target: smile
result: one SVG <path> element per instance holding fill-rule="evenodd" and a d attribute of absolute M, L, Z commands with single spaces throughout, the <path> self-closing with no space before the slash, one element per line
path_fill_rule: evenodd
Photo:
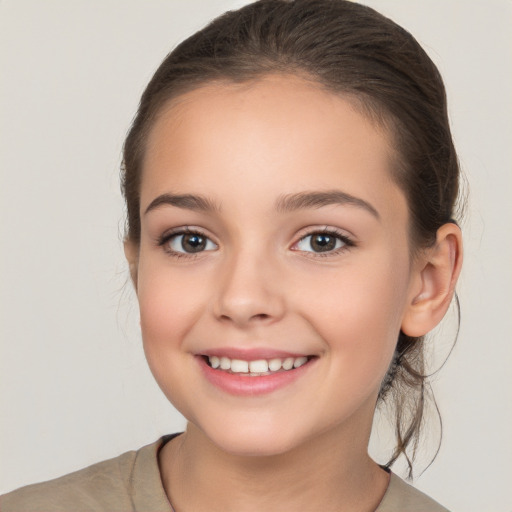
<path fill-rule="evenodd" d="M 298 368 L 307 363 L 309 358 L 307 356 L 280 358 L 250 360 L 232 359 L 225 356 L 205 356 L 207 364 L 214 369 L 236 374 L 258 377 L 259 376 L 270 375 L 276 372 L 287 371 Z"/>
<path fill-rule="evenodd" d="M 276 358 L 277 354 L 272 354 L 268 359 L 264 359 L 261 354 L 251 356 L 244 354 L 245 359 L 238 357 L 230 357 L 220 353 L 213 355 L 197 355 L 196 358 L 202 371 L 208 382 L 221 391 L 231 395 L 248 397 L 268 394 L 291 385 L 304 375 L 310 372 L 319 358 L 316 356 L 288 355 Z"/>

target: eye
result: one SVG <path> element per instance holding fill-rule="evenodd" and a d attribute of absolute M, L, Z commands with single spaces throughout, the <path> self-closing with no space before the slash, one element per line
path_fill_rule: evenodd
<path fill-rule="evenodd" d="M 185 232 L 175 233 L 166 237 L 161 241 L 161 245 L 165 247 L 170 253 L 181 253 L 192 254 L 207 251 L 211 251 L 217 249 L 217 245 L 211 240 L 203 234 L 196 232 L 189 231 Z"/>
<path fill-rule="evenodd" d="M 320 253 L 333 252 L 348 246 L 352 246 L 354 244 L 346 236 L 331 232 L 320 232 L 312 233 L 302 238 L 295 244 L 294 249 L 297 250 L 307 252 Z"/>

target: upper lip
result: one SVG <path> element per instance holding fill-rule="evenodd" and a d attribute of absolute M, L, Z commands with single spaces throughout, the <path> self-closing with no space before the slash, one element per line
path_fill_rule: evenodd
<path fill-rule="evenodd" d="M 197 355 L 206 356 L 228 357 L 230 359 L 235 359 L 248 361 L 252 361 L 262 359 L 268 360 L 277 358 L 282 359 L 291 357 L 295 358 L 307 356 L 311 356 L 312 354 L 279 350 L 272 348 L 249 348 L 243 349 L 235 347 L 224 347 L 222 348 L 214 348 L 205 350 L 197 353 Z"/>

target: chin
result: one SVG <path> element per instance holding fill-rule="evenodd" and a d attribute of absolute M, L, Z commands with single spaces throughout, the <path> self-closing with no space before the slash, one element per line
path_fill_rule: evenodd
<path fill-rule="evenodd" d="M 187 419 L 187 437 L 195 444 L 206 447 L 210 446 L 232 456 L 245 456 L 250 457 L 279 455 L 292 449 L 301 442 L 301 435 L 291 429 L 289 419 L 280 414 L 275 415 L 260 408 L 242 411 L 232 408 L 222 408 L 216 404 L 212 406 L 211 402 L 195 409 L 183 406 L 191 402 L 171 401 L 176 409 Z"/>
<path fill-rule="evenodd" d="M 292 432 L 288 429 L 279 428 L 271 425 L 264 425 L 244 422 L 230 423 L 225 422 L 220 425 L 216 426 L 211 425 L 206 428 L 199 428 L 203 435 L 220 450 L 233 456 L 248 457 L 264 457 L 277 456 L 289 452 L 303 443 L 306 440 L 296 432 Z"/>

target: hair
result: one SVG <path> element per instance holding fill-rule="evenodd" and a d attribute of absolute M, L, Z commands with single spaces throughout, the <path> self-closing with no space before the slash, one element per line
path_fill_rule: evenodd
<path fill-rule="evenodd" d="M 146 143 L 150 131 L 164 105 L 180 95 L 211 83 L 242 83 L 276 73 L 298 75 L 348 99 L 363 115 L 389 132 L 395 151 L 393 177 L 406 196 L 409 210 L 411 254 L 435 243 L 437 230 L 444 224 L 453 221 L 459 189 L 459 166 L 449 127 L 445 89 L 437 68 L 411 34 L 373 9 L 345 0 L 261 0 L 236 10 L 227 12 L 177 46 L 162 62 L 143 93 L 138 110 L 124 144 L 121 178 L 127 209 L 126 239 L 138 246 L 140 242 L 140 189 Z M 424 419 L 425 402 L 429 397 L 433 400 L 426 372 L 423 337 L 410 337 L 401 332 L 398 338 L 395 355 L 380 390 L 378 403 L 392 401 L 397 444 L 387 467 L 401 455 L 405 455 L 410 477 Z"/>

